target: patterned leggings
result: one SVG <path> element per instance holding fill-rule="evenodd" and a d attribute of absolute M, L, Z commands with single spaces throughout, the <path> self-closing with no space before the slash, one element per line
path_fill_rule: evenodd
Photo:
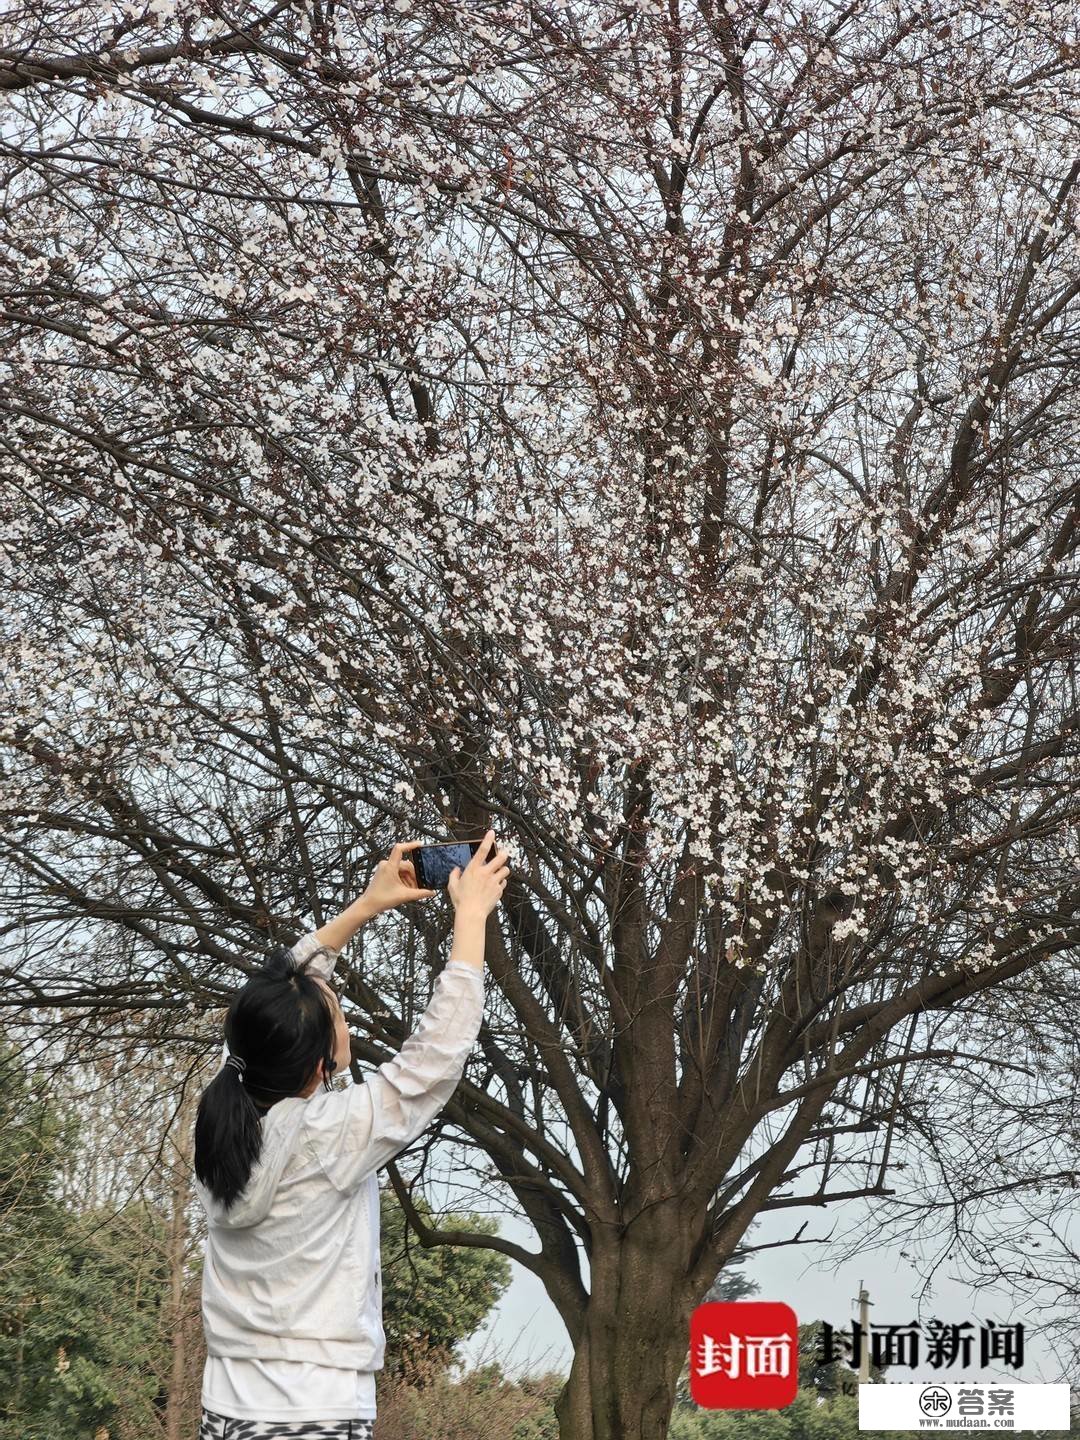
<path fill-rule="evenodd" d="M 374 1421 L 370 1419 L 342 1419 L 326 1421 L 273 1421 L 238 1419 L 219 1415 L 202 1407 L 198 1440 L 373 1440 Z"/>

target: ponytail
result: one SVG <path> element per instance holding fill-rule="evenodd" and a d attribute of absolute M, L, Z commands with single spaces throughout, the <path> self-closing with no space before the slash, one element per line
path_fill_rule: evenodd
<path fill-rule="evenodd" d="M 334 1066 L 335 1017 L 324 988 L 306 971 L 315 955 L 297 963 L 288 947 L 275 946 L 233 999 L 224 1020 L 224 1036 L 231 1054 L 200 1096 L 194 1131 L 196 1176 L 227 1211 L 243 1191 L 260 1156 L 263 1139 L 259 1101 L 267 1097 L 263 1110 L 278 1097 L 297 1095 L 307 1087 L 321 1060 L 325 1065 L 324 1089 L 330 1089 Z"/>

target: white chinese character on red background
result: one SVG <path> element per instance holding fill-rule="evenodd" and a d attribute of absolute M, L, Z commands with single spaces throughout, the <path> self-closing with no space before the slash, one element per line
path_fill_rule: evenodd
<path fill-rule="evenodd" d="M 730 1333 L 726 1341 L 706 1332 L 699 1343 L 700 1361 L 695 1373 L 702 1376 L 721 1373 L 732 1379 L 765 1375 L 787 1376 L 789 1372 L 789 1360 L 792 1337 L 789 1333 L 773 1336 L 741 1336 Z"/>

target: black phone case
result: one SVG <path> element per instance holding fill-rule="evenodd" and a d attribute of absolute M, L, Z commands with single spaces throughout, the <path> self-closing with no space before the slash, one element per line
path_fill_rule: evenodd
<path fill-rule="evenodd" d="M 470 842 L 447 842 L 441 845 L 419 846 L 412 854 L 418 885 L 421 889 L 447 888 L 447 880 L 433 877 L 431 868 L 426 861 L 427 852 L 442 850 L 458 845 L 467 844 L 472 855 L 474 855 L 483 841 L 472 841 Z"/>

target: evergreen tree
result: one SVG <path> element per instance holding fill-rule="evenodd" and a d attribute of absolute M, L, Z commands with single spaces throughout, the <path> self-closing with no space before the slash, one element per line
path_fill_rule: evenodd
<path fill-rule="evenodd" d="M 146 1206 L 131 1206 L 120 1212 L 67 1209 L 57 1197 L 61 1158 L 78 1144 L 78 1109 L 58 1104 L 6 1036 L 0 1039 L 0 1440 L 94 1440 L 104 1429 L 112 1440 L 139 1440 L 157 1429 L 155 1414 L 167 1338 L 162 1333 L 163 1276 L 144 1264 L 144 1256 L 160 1256 L 162 1220 Z"/>
<path fill-rule="evenodd" d="M 406 1234 L 405 1215 L 390 1188 L 380 1189 L 383 1275 L 383 1318 L 386 1335 L 386 1370 L 410 1377 L 410 1382 L 422 1387 L 432 1372 L 432 1363 L 445 1369 L 451 1363 L 455 1345 L 475 1332 L 510 1285 L 510 1263 L 502 1256 L 486 1249 L 439 1244 L 426 1248 L 413 1232 Z M 417 1191 L 410 1200 L 425 1225 L 437 1230 L 461 1228 L 488 1234 L 498 1234 L 497 1221 L 473 1214 L 450 1214 L 434 1219 L 429 1202 Z"/>

